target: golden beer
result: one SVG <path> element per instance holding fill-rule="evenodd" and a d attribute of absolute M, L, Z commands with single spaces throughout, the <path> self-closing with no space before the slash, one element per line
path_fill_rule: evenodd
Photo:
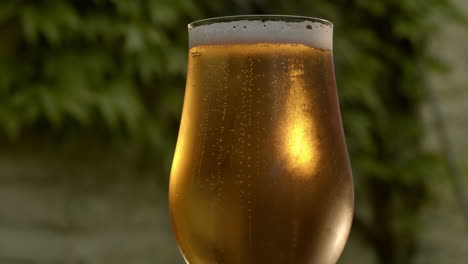
<path fill-rule="evenodd" d="M 353 212 L 353 191 L 351 174 L 341 122 L 335 84 L 332 51 L 299 43 L 254 41 L 255 42 L 194 45 L 190 48 L 186 92 L 179 136 L 171 174 L 169 199 L 173 227 L 180 248 L 187 262 L 192 264 L 335 264 L 347 239 Z"/>

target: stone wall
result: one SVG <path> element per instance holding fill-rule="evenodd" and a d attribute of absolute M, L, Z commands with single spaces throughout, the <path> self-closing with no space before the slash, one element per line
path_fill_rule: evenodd
<path fill-rule="evenodd" d="M 456 161 L 465 174 L 465 189 L 468 188 L 468 134 L 468 77 L 467 73 L 468 65 L 468 29 L 448 21 L 440 21 L 443 25 L 443 30 L 437 34 L 433 43 L 432 49 L 443 57 L 450 68 L 448 73 L 443 75 L 432 74 L 429 80 L 440 103 L 442 115 L 446 125 L 452 148 L 455 154 Z M 433 205 L 427 210 L 423 216 L 425 226 L 421 237 L 422 245 L 422 251 L 418 259 L 420 264 L 442 263 L 451 264 L 466 263 L 468 259 L 468 222 L 464 219 L 454 193 L 449 177 L 444 177 L 434 182 L 437 199 Z M 436 151 L 440 151 L 440 143 L 437 139 L 436 128 L 430 107 L 425 107 L 424 111 L 428 135 L 428 147 Z M 468 15 L 468 2 L 464 0 L 452 0 L 461 12 Z"/>
<path fill-rule="evenodd" d="M 26 149 L 21 151 L 11 152 L 3 150 L 0 156 L 0 264 L 99 264 L 106 263 L 119 264 L 182 263 L 171 232 L 167 210 L 166 189 L 161 187 L 161 175 L 152 175 L 137 168 L 132 160 L 122 156 L 116 156 L 104 152 L 91 154 L 85 158 L 72 155 L 68 152 L 42 151 L 35 149 Z"/>

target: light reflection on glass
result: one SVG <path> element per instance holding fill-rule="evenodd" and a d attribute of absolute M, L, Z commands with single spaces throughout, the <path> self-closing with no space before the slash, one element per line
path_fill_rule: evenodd
<path fill-rule="evenodd" d="M 284 145 L 283 152 L 290 168 L 295 169 L 307 170 L 308 173 L 299 174 L 305 176 L 309 175 L 316 165 L 316 154 L 314 150 L 316 143 L 314 132 L 314 125 L 312 117 L 304 113 L 310 104 L 308 96 L 304 87 L 304 78 L 300 77 L 305 73 L 302 68 L 303 64 L 293 64 L 290 68 L 288 73 L 289 77 L 289 94 L 287 95 L 285 112 L 283 118 L 284 125 L 280 133 Z"/>

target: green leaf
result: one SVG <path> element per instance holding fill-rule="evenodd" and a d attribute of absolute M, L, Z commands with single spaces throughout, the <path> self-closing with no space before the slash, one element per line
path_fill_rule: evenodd
<path fill-rule="evenodd" d="M 11 117 L 9 112 L 5 112 L 1 107 L 0 110 L 0 127 L 1 127 L 3 131 L 10 140 L 14 140 L 18 138 L 20 133 L 21 124 L 20 122 L 21 120 L 17 118 L 13 118 Z"/>
<path fill-rule="evenodd" d="M 77 121 L 80 125 L 84 126 L 89 124 L 90 123 L 91 115 L 88 107 L 83 105 L 84 103 L 83 101 L 77 100 L 65 100 L 61 106 L 61 107 L 65 112 L 67 114 L 73 119 Z"/>
<path fill-rule="evenodd" d="M 177 12 L 175 8 L 175 6 L 170 3 L 162 2 L 158 2 L 152 1 L 149 5 L 150 16 L 152 21 L 154 24 L 166 27 L 170 27 L 175 25 L 179 18 L 179 14 Z"/>
<path fill-rule="evenodd" d="M 145 50 L 145 42 L 143 33 L 141 30 L 141 28 L 134 24 L 135 25 L 129 25 L 127 28 L 125 46 L 126 50 L 131 53 L 141 52 L 141 51 Z"/>
<path fill-rule="evenodd" d="M 35 9 L 29 6 L 26 6 L 21 9 L 20 15 L 20 19 L 23 33 L 28 43 L 32 44 L 36 43 L 39 34 L 38 27 L 40 21 L 38 17 L 36 15 Z"/>
<path fill-rule="evenodd" d="M 58 26 L 54 21 L 47 18 L 43 18 L 40 28 L 41 31 L 47 40 L 53 45 L 57 45 L 60 41 L 61 40 Z"/>
<path fill-rule="evenodd" d="M 107 93 L 102 93 L 97 100 L 98 100 L 97 105 L 99 113 L 105 123 L 106 126 L 111 129 L 116 129 L 118 124 L 119 116 L 118 118 L 118 113 L 119 112 L 115 111 L 114 103 L 112 100 L 111 94 Z"/>
<path fill-rule="evenodd" d="M 38 86 L 35 88 L 40 90 L 37 93 L 39 102 L 44 113 L 47 119 L 53 126 L 58 127 L 60 124 L 62 120 L 62 112 L 58 104 L 56 95 L 49 89 L 47 87 L 43 86 Z"/>

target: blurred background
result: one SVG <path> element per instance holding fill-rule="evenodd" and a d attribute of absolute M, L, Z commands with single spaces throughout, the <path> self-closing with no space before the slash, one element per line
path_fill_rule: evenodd
<path fill-rule="evenodd" d="M 116 264 L 183 263 L 172 234 L 167 205 L 167 188 L 170 166 L 176 140 L 183 98 L 187 59 L 187 23 L 198 19 L 225 15 L 270 13 L 315 16 L 331 20 L 335 25 L 334 57 L 344 126 L 354 173 L 356 196 L 356 214 L 350 239 L 340 263 L 399 264 L 465 263 L 468 258 L 468 112 L 467 68 L 468 64 L 467 2 L 462 0 L 289 0 L 53 0 L 47 1 L 5 0 L 0 2 L 0 264 L 111 263 Z"/>

